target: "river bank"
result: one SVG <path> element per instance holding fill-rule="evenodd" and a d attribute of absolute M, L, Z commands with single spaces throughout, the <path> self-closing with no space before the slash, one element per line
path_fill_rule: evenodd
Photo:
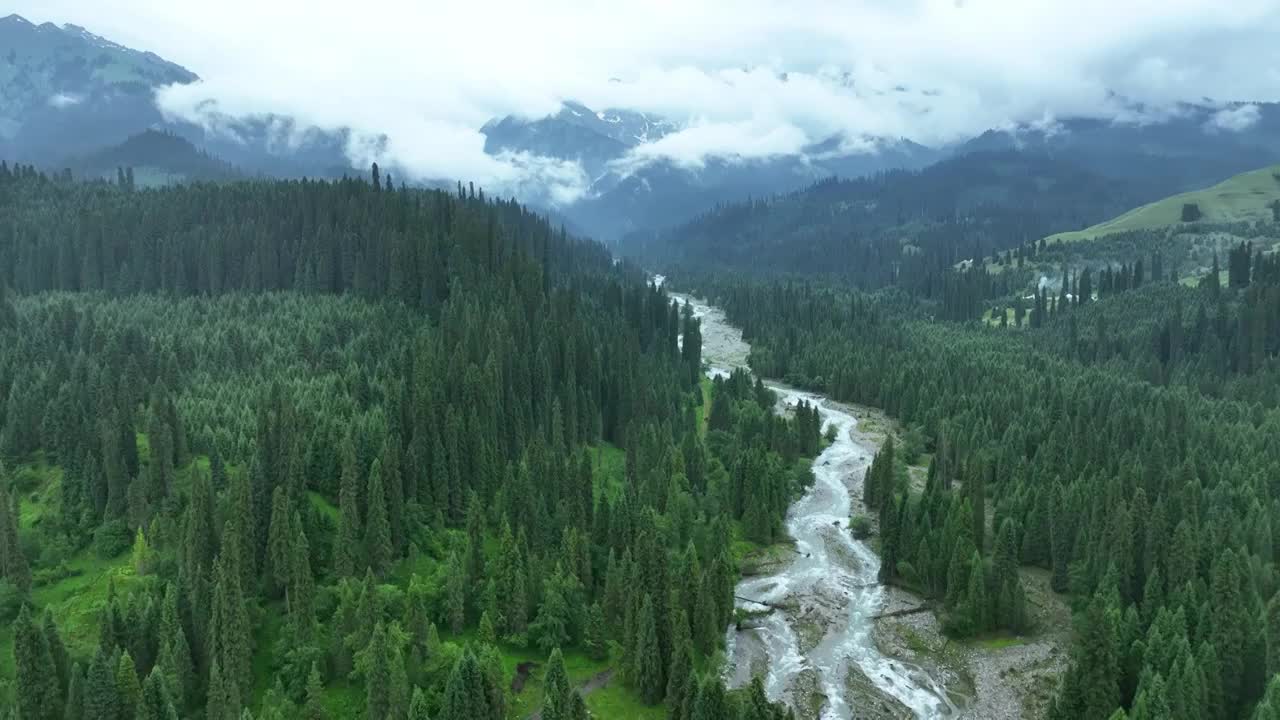
<path fill-rule="evenodd" d="M 934 611 L 892 615 L 923 606 L 925 599 L 901 587 L 885 587 L 885 603 L 875 623 L 874 641 L 885 655 L 923 667 L 940 680 L 959 709 L 957 717 L 987 720 L 1037 719 L 1046 717 L 1058 679 L 1066 669 L 1070 633 L 1071 613 L 1065 597 L 1051 591 L 1047 570 L 1023 567 L 1020 572 L 1035 631 L 1027 636 L 1002 635 L 956 642 L 946 636 Z M 880 449 L 891 433 L 901 447 L 901 427 L 880 410 L 861 406 L 847 406 L 859 421 L 854 431 L 860 442 Z M 872 531 L 878 534 L 877 519 L 862 502 L 862 477 L 850 488 L 855 512 L 867 516 Z M 911 467 L 912 483 L 922 486 L 927 467 Z"/>
<path fill-rule="evenodd" d="M 850 516 L 867 514 L 861 502 L 863 478 L 872 458 L 890 434 L 897 434 L 897 425 L 879 410 L 833 402 L 827 397 L 765 380 L 778 396 L 780 413 L 802 400 L 818 406 L 824 427 L 836 427 L 836 440 L 813 461 L 815 485 L 789 509 L 786 526 L 795 548 L 758 565 L 735 589 L 738 597 L 765 601 L 777 607 L 743 630 L 732 626 L 726 633 L 726 682 L 736 688 L 761 675 L 771 699 L 787 701 L 801 718 L 816 720 L 935 718 L 1002 718 L 1041 717 L 1063 665 L 1070 614 L 1062 600 L 1048 591 L 1047 575 L 1039 592 L 1034 571 L 1027 573 L 1028 598 L 1043 632 L 1035 637 L 958 643 L 948 640 L 932 610 L 885 618 L 886 613 L 921 607 L 923 600 L 902 589 L 877 584 L 879 558 L 872 544 L 854 539 L 848 530 Z M 702 319 L 703 356 L 712 377 L 745 367 L 751 348 L 718 308 L 688 296 L 672 295 L 693 305 L 694 314 Z"/>

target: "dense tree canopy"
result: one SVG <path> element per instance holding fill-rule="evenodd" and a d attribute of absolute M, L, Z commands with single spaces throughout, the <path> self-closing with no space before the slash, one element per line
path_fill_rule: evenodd
<path fill-rule="evenodd" d="M 670 667 L 716 652 L 733 609 L 734 539 L 774 540 L 789 502 L 807 481 L 801 459 L 819 448 L 816 411 L 775 418 L 772 395 L 743 375 L 703 388 L 697 319 L 596 244 L 571 238 L 513 202 L 488 200 L 479 192 L 408 191 L 375 174 L 375 182 L 249 182 L 140 190 L 127 182 L 80 185 L 5 166 L 0 172 L 0 285 L 13 288 L 0 299 L 0 453 L 10 469 L 0 473 L 0 584 L 13 603 L 15 687 L 7 694 L 26 717 L 204 716 L 210 718 L 323 716 L 332 698 L 325 685 L 356 683 L 365 717 L 504 718 L 512 702 L 501 652 L 527 647 L 576 649 L 615 662 L 636 698 L 654 704 L 666 698 Z M 111 583 L 97 619 L 78 618 L 76 639 L 65 647 L 54 619 L 41 620 L 42 599 L 73 571 L 71 563 L 110 568 Z M 570 718 L 586 710 L 574 692 L 546 698 Z M 718 408 L 714 429 L 698 416 L 707 391 Z"/>

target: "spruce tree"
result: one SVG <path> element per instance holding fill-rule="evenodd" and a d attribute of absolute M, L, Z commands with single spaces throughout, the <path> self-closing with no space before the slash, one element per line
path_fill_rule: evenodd
<path fill-rule="evenodd" d="M 408 703 L 408 689 L 404 673 L 403 661 L 399 650 L 400 632 L 396 626 L 389 628 L 379 621 L 375 626 L 368 645 L 356 658 L 357 668 L 364 680 L 366 695 L 366 718 L 399 718 L 404 716 Z"/>
<path fill-rule="evenodd" d="M 466 584 L 465 572 L 462 561 L 455 551 L 448 557 L 444 593 L 444 603 L 446 615 L 452 633 L 456 634 L 462 631 L 465 622 L 466 594 L 465 582 Z"/>
<path fill-rule="evenodd" d="M 66 720 L 81 720 L 86 717 L 85 712 L 84 696 L 86 680 L 84 670 L 77 662 L 71 670 L 63 717 Z"/>
<path fill-rule="evenodd" d="M 116 667 L 105 650 L 100 647 L 89 667 L 85 680 L 83 705 L 85 718 L 101 718 L 108 719 L 120 717 L 121 702 L 116 677 Z"/>
<path fill-rule="evenodd" d="M 877 576 L 878 581 L 883 584 L 889 584 L 896 576 L 900 553 L 900 534 L 899 519 L 902 514 L 900 510 L 906 498 L 900 503 L 892 494 L 883 501 L 881 516 L 881 561 Z"/>
<path fill-rule="evenodd" d="M 973 525 L 973 542 L 980 555 L 985 550 L 986 515 L 986 483 L 987 467 L 990 460 L 984 459 L 970 475 L 966 488 L 971 509 Z"/>
<path fill-rule="evenodd" d="M 499 543 L 497 590 L 500 607 L 500 616 L 504 622 L 500 628 L 505 638 L 521 643 L 528 629 L 527 616 L 527 581 L 524 557 L 509 524 L 504 523 Z"/>
<path fill-rule="evenodd" d="M 426 695 L 420 687 L 414 687 L 408 713 L 408 720 L 430 720 L 428 701 Z"/>
<path fill-rule="evenodd" d="M 142 711 L 142 690 L 135 664 L 128 651 L 121 654 L 116 673 L 116 685 L 119 691 L 121 718 L 131 718 L 137 716 Z"/>
<path fill-rule="evenodd" d="M 1253 720 L 1280 720 L 1280 676 L 1273 675 L 1267 686 L 1265 694 L 1254 711 Z"/>
<path fill-rule="evenodd" d="M 440 714 L 436 720 L 502 720 L 496 717 L 487 691 L 486 680 L 474 653 L 469 648 L 464 651 L 455 664 L 446 684 Z"/>
<path fill-rule="evenodd" d="M 1265 675 L 1270 678 L 1280 674 L 1280 593 L 1276 593 L 1266 605 L 1265 624 L 1266 660 Z"/>
<path fill-rule="evenodd" d="M 4 483 L 0 481 L 0 579 L 6 580 L 25 594 L 31 590 L 31 573 L 27 561 L 19 542 L 17 513 Z"/>
<path fill-rule="evenodd" d="M 138 720 L 178 720 L 178 712 L 167 688 L 167 682 L 157 670 L 153 670 L 148 676 L 143 685 L 141 707 L 138 713 Z"/>
<path fill-rule="evenodd" d="M 689 716 L 689 720 L 731 720 L 733 715 L 724 686 L 719 677 L 713 675 L 703 678 L 697 682 L 697 692 Z"/>
<path fill-rule="evenodd" d="M 245 601 L 239 582 L 239 574 L 233 563 L 219 557 L 215 562 L 216 583 L 213 602 L 214 607 L 213 622 L 210 632 L 213 639 L 213 656 L 219 661 L 224 685 L 230 704 L 227 711 L 235 715 L 244 704 L 252 687 L 252 656 L 253 652 L 252 631 Z"/>
<path fill-rule="evenodd" d="M 205 716 L 207 720 L 238 720 L 241 706 L 240 691 L 236 685 L 235 680 L 222 671 L 220 660 L 215 656 L 210 667 L 207 694 Z"/>
<path fill-rule="evenodd" d="M 655 704 L 661 701 L 666 689 L 665 670 L 661 653 L 653 603 L 647 594 L 642 602 L 640 611 L 636 621 L 636 637 L 632 645 L 633 651 L 631 676 L 642 700 L 648 704 Z"/>
<path fill-rule="evenodd" d="M 242 471 L 233 473 L 230 484 L 231 510 L 228 520 L 224 525 L 220 552 L 224 563 L 233 566 L 237 571 L 240 587 L 248 592 L 253 592 L 258 582 L 258 560 L 261 553 L 265 558 L 265 527 L 260 541 L 257 526 L 259 510 L 259 499 L 257 495 L 263 491 L 253 485 L 262 483 L 261 471 L 254 469 L 248 474 Z M 267 506 L 261 509 L 261 513 L 269 513 L 269 496 L 260 500 Z"/>
<path fill-rule="evenodd" d="M 300 524 L 295 522 L 298 527 L 297 533 L 290 546 L 287 597 L 287 608 L 295 641 L 306 642 L 312 637 L 315 625 L 315 612 L 314 608 L 315 586 L 310 563 L 310 550 L 306 535 Z"/>
<path fill-rule="evenodd" d="M 963 615 L 967 622 L 969 632 L 976 633 L 982 632 L 988 629 L 991 612 L 991 607 L 987 592 L 987 587 L 984 564 L 979 554 L 975 551 L 970 562 L 970 572 L 964 605 Z"/>
<path fill-rule="evenodd" d="M 135 534 L 135 539 L 131 551 L 131 563 L 137 576 L 144 576 L 150 573 L 155 560 L 156 555 L 148 542 L 143 530 L 140 526 Z"/>
<path fill-rule="evenodd" d="M 344 438 L 340 452 L 342 471 L 340 484 L 339 503 L 338 530 L 334 545 L 335 574 L 339 577 L 354 577 L 362 563 L 364 545 L 359 505 L 360 491 L 360 481 L 353 440 L 349 434 Z"/>
<path fill-rule="evenodd" d="M 1228 548 L 1224 550 L 1213 566 L 1210 593 L 1210 604 L 1212 611 L 1210 617 L 1209 640 L 1216 650 L 1220 665 L 1220 680 L 1225 703 L 1224 712 L 1234 718 L 1240 710 L 1242 681 L 1245 667 L 1246 642 L 1251 635 L 1251 623 L 1246 613 L 1241 588 L 1242 581 L 1238 558 L 1234 551 Z"/>
<path fill-rule="evenodd" d="M 1025 596 L 1018 570 L 1018 554 L 1013 521 L 1007 518 L 1001 525 L 997 540 L 993 562 L 993 583 L 995 590 L 995 618 L 998 625 L 1018 633 L 1025 631 L 1028 623 Z"/>
<path fill-rule="evenodd" d="M 371 569 L 367 568 L 352 618 L 351 631 L 346 638 L 347 643 L 353 651 L 359 652 L 367 646 L 371 639 L 376 626 L 381 621 L 383 614 L 380 594 Z"/>
<path fill-rule="evenodd" d="M 550 651 L 544 682 L 544 698 L 542 716 L 545 720 L 569 720 L 569 715 L 571 704 L 571 695 L 576 693 L 572 688 L 567 674 L 560 649 L 556 647 Z"/>
<path fill-rule="evenodd" d="M 386 497 L 381 478 L 381 460 L 375 460 L 371 468 L 368 479 L 367 502 L 367 518 L 364 542 L 366 558 L 369 567 L 373 569 L 376 575 L 381 576 L 389 570 L 393 554 L 391 534 L 387 513 Z"/>
<path fill-rule="evenodd" d="M 753 676 L 742 705 L 742 714 L 743 720 L 781 720 L 780 713 L 768 699 L 760 676 Z"/>
<path fill-rule="evenodd" d="M 34 621 L 27 606 L 23 605 L 14 624 L 13 650 L 15 663 L 17 708 L 24 719 L 39 720 L 61 720 L 63 713 L 63 694 L 59 685 L 55 662 L 50 650 L 47 637 L 41 625 Z"/>
<path fill-rule="evenodd" d="M 569 601 L 565 596 L 564 587 L 567 581 L 561 568 L 557 566 L 555 573 L 544 582 L 543 600 L 536 617 L 529 630 L 541 649 L 548 652 L 568 643 L 570 639 L 570 610 Z"/>
<path fill-rule="evenodd" d="M 307 679 L 305 694 L 305 701 L 302 714 L 303 720 L 328 720 L 328 714 L 325 709 L 323 700 L 324 686 L 317 664 L 313 663 Z"/>
<path fill-rule="evenodd" d="M 485 610 L 482 614 L 477 630 L 477 638 L 481 643 L 489 645 L 496 645 L 498 641 L 496 627 L 492 619 L 489 611 Z"/>
<path fill-rule="evenodd" d="M 692 644 L 682 610 L 677 611 L 670 664 L 667 674 L 667 683 L 665 695 L 668 720 L 689 720 L 685 714 L 696 688 L 695 681 Z M 681 632 L 680 627 L 686 628 Z"/>
<path fill-rule="evenodd" d="M 1099 594 L 1091 600 L 1079 622 L 1077 630 L 1079 641 L 1072 645 L 1072 656 L 1060 696 L 1060 714 L 1065 713 L 1065 717 L 1107 717 L 1121 704 L 1118 683 L 1120 671 L 1116 622 L 1116 610 L 1108 607 L 1105 599 Z"/>
<path fill-rule="evenodd" d="M 54 619 L 52 612 L 46 607 L 43 615 L 42 630 L 50 652 L 57 678 L 60 697 L 64 697 L 68 694 L 70 680 L 71 662 L 60 632 Z"/>
<path fill-rule="evenodd" d="M 593 660 L 600 661 L 607 659 L 609 653 L 608 636 L 605 623 L 604 614 L 599 603 L 593 603 L 587 610 L 583 640 L 583 647 L 589 657 Z"/>
<path fill-rule="evenodd" d="M 265 586 L 272 589 L 274 593 L 288 589 L 290 582 L 292 548 L 297 532 L 293 526 L 291 509 L 287 493 L 284 486 L 276 486 L 272 493 L 267 552 L 268 567 L 264 569 Z"/>
<path fill-rule="evenodd" d="M 172 684 L 169 689 L 175 704 L 178 708 L 184 708 L 193 701 L 195 692 L 195 665 L 180 614 L 179 605 L 179 592 L 176 586 L 171 583 L 165 587 L 161 616 L 161 655 L 171 658 L 173 677 L 169 678 Z"/>
<path fill-rule="evenodd" d="M 185 533 L 182 548 L 183 566 L 185 577 L 190 584 L 212 572 L 214 557 L 218 548 L 214 522 L 214 510 L 213 495 L 208 474 L 196 470 L 192 476 L 185 522 Z"/>

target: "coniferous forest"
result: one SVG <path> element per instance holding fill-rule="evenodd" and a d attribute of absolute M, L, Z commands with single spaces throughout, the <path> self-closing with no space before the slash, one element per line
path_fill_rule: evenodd
<path fill-rule="evenodd" d="M 825 442 L 817 409 L 803 403 L 779 417 L 773 392 L 747 372 L 704 379 L 700 321 L 630 264 L 519 206 L 460 184 L 454 191 L 409 189 L 382 175 L 336 181 L 248 181 L 141 189 L 128 180 L 86 183 L 0 165 L 0 463 L 0 697 L 15 718 L 512 718 L 663 717 L 678 720 L 782 720 L 790 711 L 768 700 L 761 680 L 729 692 L 720 676 L 727 628 L 742 620 L 733 591 L 747 556 L 785 541 L 786 508 L 814 481 L 809 464 Z M 1024 243 L 985 266 L 940 267 L 923 281 L 868 291 L 827 279 L 789 280 L 686 271 L 678 283 L 714 300 L 751 343 L 754 374 L 885 411 L 909 430 L 901 445 L 890 436 L 867 472 L 860 497 L 874 517 L 881 581 L 924 596 L 952 639 L 1037 633 L 1021 572 L 1040 567 L 1073 609 L 1066 669 L 1051 693 L 1050 718 L 1267 718 L 1280 716 L 1280 579 L 1276 574 L 1280 452 L 1280 264 L 1247 238 L 1227 247 L 1197 282 L 1178 282 L 1179 252 L 1166 235 L 1134 233 L 1091 246 L 1098 256 L 1073 268 L 1062 248 Z M 1061 277 L 1024 297 L 1017 287 L 1059 260 Z M 928 473 L 914 486 L 905 465 L 924 453 Z"/>
<path fill-rule="evenodd" d="M 731 620 L 740 553 L 779 540 L 785 508 L 809 480 L 805 461 L 820 445 L 817 413 L 803 407 L 788 420 L 774 415 L 772 393 L 746 375 L 703 381 L 698 336 L 698 320 L 597 244 L 568 236 L 520 206 L 461 186 L 454 192 L 410 190 L 384 176 L 336 181 L 250 181 L 141 189 L 128 181 L 77 183 L 23 166 L 0 166 L 0 457 L 0 684 L 0 707 L 23 720 L 170 718 L 433 718 L 437 719 L 635 717 L 782 719 L 759 683 L 727 693 L 714 660 Z M 585 697 L 572 689 L 596 670 L 611 689 Z"/>

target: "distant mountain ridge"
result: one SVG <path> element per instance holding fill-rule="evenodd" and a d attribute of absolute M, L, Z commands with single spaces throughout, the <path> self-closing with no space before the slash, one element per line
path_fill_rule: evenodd
<path fill-rule="evenodd" d="M 957 153 L 1000 150 L 1023 150 L 1063 156 L 1076 164 L 1109 177 L 1128 180 L 1145 189 L 1146 201 L 1202 188 L 1243 172 L 1280 161 L 1280 103 L 1234 103 L 1219 107 L 1184 105 L 1171 115 L 1144 122 L 1121 122 L 1084 118 L 1069 118 L 1054 122 L 988 131 L 958 147 Z"/>
<path fill-rule="evenodd" d="M 485 124 L 486 151 L 496 155 L 505 152 L 524 152 L 582 164 L 591 182 L 580 200 L 559 210 L 593 235 L 614 241 L 677 225 L 718 204 L 793 191 L 827 177 L 855 178 L 893 169 L 920 169 L 945 158 L 979 152 L 1030 152 L 1064 159 L 1103 178 L 1124 181 L 1138 203 L 1202 187 L 1265 164 L 1280 162 L 1280 104 L 1236 103 L 1217 106 L 1185 105 L 1164 116 L 1145 115 L 1136 107 L 1134 119 L 1117 121 L 1077 117 L 989 130 L 972 139 L 949 147 L 929 147 L 901 138 L 835 136 L 802 148 L 798 153 L 766 158 L 708 158 L 701 167 L 686 167 L 659 156 L 636 162 L 638 148 L 686 128 L 683 124 L 664 118 L 613 110 L 595 111 L 579 102 L 566 102 L 558 112 L 539 118 L 504 117 Z"/>
<path fill-rule="evenodd" d="M 628 238 L 641 242 L 719 206 L 791 193 L 830 177 L 858 178 L 894 170 L 918 170 L 948 158 L 979 152 L 1019 152 L 1063 159 L 1105 181 L 1122 181 L 1131 206 L 1206 186 L 1251 169 L 1280 162 L 1280 104 L 1185 105 L 1162 116 L 1134 107 L 1134 121 L 1073 118 L 994 129 L 955 145 L 931 148 L 906 138 L 843 134 L 818 140 L 791 153 L 760 157 L 709 155 L 694 163 L 676 161 L 654 145 L 690 127 L 684 120 L 623 108 L 594 109 L 580 102 L 566 101 L 554 112 L 539 118 L 509 116 L 492 119 L 482 127 L 485 151 L 494 157 L 527 156 L 557 161 L 562 169 L 581 168 L 581 186 L 562 194 L 537 176 L 517 187 L 522 201 L 555 215 L 577 231 L 626 246 Z M 14 14 L 0 20 L 0 157 L 58 170 L 123 149 L 128 156 L 130 139 L 150 130 L 185 138 L 194 148 L 172 155 L 193 169 L 201 164 L 192 158 L 206 152 L 216 163 L 196 170 L 196 175 L 220 174 L 215 165 L 221 161 L 243 173 L 291 177 L 336 177 L 354 171 L 347 151 L 353 140 L 352 131 L 305 128 L 288 115 L 268 113 L 243 118 L 221 112 L 213 99 L 199 106 L 198 123 L 164 116 L 154 103 L 157 87 L 198 82 L 197 73 L 148 52 L 127 48 L 74 25 L 34 24 Z M 461 178 L 418 178 L 425 184 L 446 186 Z M 389 162 L 400 180 L 406 172 Z"/>
<path fill-rule="evenodd" d="M 486 136 L 485 151 L 493 155 L 509 152 L 520 152 L 580 162 L 590 177 L 596 178 L 607 170 L 608 164 L 621 158 L 630 150 L 645 143 L 657 140 L 680 128 L 677 124 L 667 119 L 640 112 L 618 109 L 593 110 L 580 103 L 570 101 L 563 104 L 559 112 L 542 118 L 526 119 L 511 115 L 488 122 L 480 130 Z"/>
<path fill-rule="evenodd" d="M 1005 150 L 961 154 L 917 171 L 893 170 L 855 179 L 826 179 L 797 192 L 720 206 L 674 228 L 630 237 L 623 249 L 651 267 L 666 270 L 713 268 L 751 274 L 810 274 L 839 276 L 869 287 L 917 282 L 964 259 L 984 256 L 1054 232 L 1086 227 L 1132 206 L 1134 194 L 1126 182 L 1108 179 L 1066 161 L 1043 154 Z"/>
<path fill-rule="evenodd" d="M 127 48 L 74 25 L 35 24 L 15 14 L 0 19 L 0 157 L 57 169 L 78 164 L 89 156 L 116 146 L 150 129 L 176 134 L 233 164 L 252 171 L 283 176 L 337 176 L 352 169 L 345 153 L 347 133 L 312 130 L 299 133 L 292 118 L 268 114 L 251 118 L 224 117 L 210 110 L 204 126 L 165 117 L 155 103 L 156 89 L 169 85 L 194 83 L 200 79 L 196 73 L 149 52 Z"/>
<path fill-rule="evenodd" d="M 687 128 L 685 124 L 653 114 L 613 108 L 597 111 L 577 101 L 565 101 L 558 112 L 539 118 L 508 116 L 492 120 L 483 127 L 488 154 L 525 153 L 579 163 L 591 181 L 582 199 L 560 210 L 577 225 L 598 238 L 615 241 L 633 232 L 642 232 L 682 222 L 719 203 L 795 190 L 832 175 L 855 177 L 890 169 L 919 169 L 945 156 L 941 152 L 901 138 L 853 138 L 834 136 L 802 148 L 799 153 L 759 158 L 707 157 L 700 166 L 690 167 L 661 156 L 643 157 L 635 152 L 644 146 Z"/>
<path fill-rule="evenodd" d="M 26 161 L 43 159 L 54 153 L 70 154 L 86 152 L 164 120 L 154 102 L 154 87 L 197 81 L 197 74 L 150 53 L 125 48 L 74 25 L 34 24 L 15 14 L 0 19 L 0 150 L 8 157 Z"/>

